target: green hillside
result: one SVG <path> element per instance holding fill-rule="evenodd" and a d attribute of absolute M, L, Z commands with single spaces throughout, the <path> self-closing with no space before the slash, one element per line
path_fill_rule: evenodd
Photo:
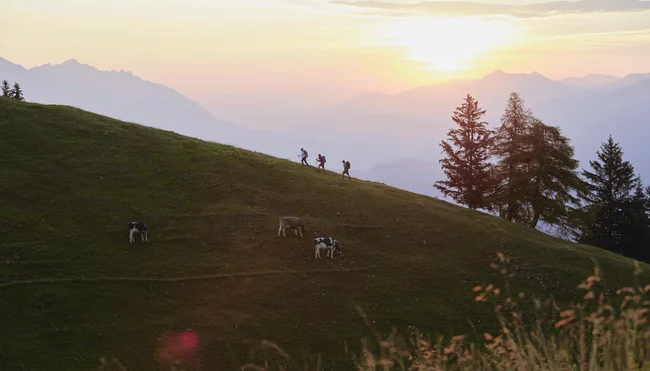
<path fill-rule="evenodd" d="M 592 257 L 602 265 L 609 286 L 632 279 L 632 261 L 597 249 L 567 243 L 531 229 L 444 202 L 375 183 L 346 179 L 284 160 L 116 120 L 68 107 L 22 103 L 0 98 L 0 370 L 96 370 L 101 357 L 116 357 L 131 370 L 167 370 L 156 357 L 163 334 L 188 329 L 197 332 L 200 346 L 198 363 L 202 370 L 237 369 L 246 362 L 263 360 L 259 342 L 264 339 L 276 342 L 295 357 L 323 354 L 330 369 L 348 370 L 362 337 L 370 334 L 354 306 L 360 305 L 379 328 L 388 333 L 393 325 L 405 330 L 410 324 L 432 334 L 453 334 L 470 331 L 469 318 L 480 331 L 495 324 L 490 310 L 473 302 L 472 287 L 496 279 L 489 266 L 499 250 L 512 257 L 516 267 L 515 289 L 554 295 L 562 300 L 573 299 L 575 285 L 593 270 Z M 343 244 L 344 255 L 334 260 L 315 260 L 312 239 L 317 236 L 333 236 Z M 277 237 L 278 217 L 285 215 L 303 216 L 307 221 L 307 237 Z M 145 221 L 149 226 L 149 243 L 128 244 L 128 221 Z M 336 154 L 329 154 L 331 167 L 339 164 Z"/>

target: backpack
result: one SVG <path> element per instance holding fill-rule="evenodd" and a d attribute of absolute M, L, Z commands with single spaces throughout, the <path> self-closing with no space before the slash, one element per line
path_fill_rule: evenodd
<path fill-rule="evenodd" d="M 346 168 L 349 170 L 351 166 L 349 161 L 346 161 Z"/>
<path fill-rule="evenodd" d="M 308 153 L 305 149 L 304 154 L 305 159 L 307 156 L 308 158 Z"/>
<path fill-rule="evenodd" d="M 322 156 L 322 163 L 324 164 L 326 161 L 326 157 L 324 156 Z"/>

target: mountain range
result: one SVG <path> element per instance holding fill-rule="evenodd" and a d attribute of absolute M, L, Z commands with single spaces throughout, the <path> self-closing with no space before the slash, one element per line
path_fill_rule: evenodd
<path fill-rule="evenodd" d="M 172 131 L 189 136 L 271 154 L 280 157 L 293 157 L 293 153 L 298 153 L 300 144 L 287 135 L 261 130 L 251 130 L 216 117 L 209 111 L 192 100 L 169 87 L 144 80 L 125 70 L 102 71 L 72 58 L 58 65 L 46 64 L 28 69 L 0 57 L 0 80 L 20 83 L 25 94 L 26 100 L 39 103 L 68 105 L 121 120 Z"/>
<path fill-rule="evenodd" d="M 438 163 L 441 153 L 439 144 L 453 124 L 450 116 L 468 93 L 477 98 L 492 129 L 497 127 L 510 92 L 519 92 L 535 115 L 547 124 L 557 126 L 570 138 L 582 167 L 587 167 L 601 144 L 611 134 L 623 147 L 626 159 L 631 161 L 646 183 L 650 185 L 650 165 L 645 141 L 650 135 L 650 74 L 631 74 L 624 77 L 591 74 L 584 77 L 552 80 L 538 73 L 514 74 L 498 70 L 480 79 L 448 82 L 419 87 L 395 94 L 376 92 L 363 92 L 334 99 L 331 92 L 293 95 L 280 92 L 274 97 L 260 97 L 254 95 L 224 95 L 202 100 L 202 105 L 166 86 L 146 81 L 126 71 L 102 71 L 72 59 L 57 65 L 48 64 L 28 69 L 0 58 L 0 79 L 20 82 L 28 101 L 68 105 L 120 119 L 196 137 L 295 160 L 300 148 L 305 147 L 309 152 L 312 165 L 319 151 L 328 157 L 327 167 L 338 171 L 342 159 L 351 160 L 353 176 L 432 196 L 440 196 L 431 184 L 443 176 Z M 255 128 L 246 120 L 264 120 L 263 129 Z M 230 117 L 240 118 L 242 122 L 231 122 Z"/>

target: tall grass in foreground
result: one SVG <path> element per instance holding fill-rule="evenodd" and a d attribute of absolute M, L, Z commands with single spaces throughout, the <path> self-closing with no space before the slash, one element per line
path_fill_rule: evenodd
<path fill-rule="evenodd" d="M 354 360 L 357 371 L 439 371 L 456 370 L 461 371 L 498 370 L 591 371 L 650 370 L 650 329 L 647 318 L 650 301 L 647 297 L 650 285 L 641 286 L 636 279 L 635 287 L 625 287 L 614 291 L 605 289 L 602 283 L 600 269 L 596 266 L 593 274 L 576 286 L 582 300 L 563 309 L 551 298 L 542 300 L 519 293 L 511 293 L 508 277 L 511 277 L 509 267 L 510 260 L 499 252 L 498 262 L 490 266 L 505 278 L 504 288 L 489 284 L 474 287 L 475 301 L 493 306 L 500 329 L 494 333 L 483 333 L 484 343 L 478 344 L 467 341 L 463 334 L 449 338 L 440 337 L 434 340 L 424 336 L 414 327 L 409 339 L 396 336 L 396 330 L 386 338 L 373 330 L 374 339 L 362 339 L 362 351 Z M 298 363 L 275 343 L 263 341 L 262 346 L 276 351 L 284 360 L 242 365 L 241 370 L 286 371 L 290 370 L 321 371 L 329 370 L 320 357 L 311 364 Z M 370 329 L 372 328 L 369 320 L 360 309 L 361 315 Z M 176 371 L 185 369 L 180 365 L 170 368 Z M 640 272 L 638 263 L 634 272 L 636 278 Z"/>
<path fill-rule="evenodd" d="M 510 276 L 509 259 L 499 252 L 498 263 L 490 266 L 506 278 L 503 289 L 490 284 L 474 287 L 475 302 L 492 304 L 501 330 L 495 333 L 483 333 L 485 343 L 479 345 L 467 341 L 464 335 L 433 340 L 414 329 L 409 339 L 397 338 L 395 330 L 390 336 L 383 338 L 375 332 L 373 348 L 363 339 L 361 355 L 355 360 L 358 371 L 410 370 L 414 371 L 473 370 L 534 370 L 563 371 L 567 370 L 586 371 L 650 370 L 650 329 L 647 318 L 650 301 L 647 297 L 650 285 L 631 287 L 622 288 L 612 292 L 603 288 L 599 267 L 595 268 L 593 274 L 577 285 L 582 300 L 562 310 L 552 298 L 543 300 L 527 297 L 524 293 L 512 294 L 508 280 Z M 286 370 L 295 369 L 320 371 L 325 369 L 319 366 L 267 364 L 262 367 L 255 365 L 246 365 L 241 369 L 258 370 Z M 635 276 L 640 273 L 637 264 Z"/>

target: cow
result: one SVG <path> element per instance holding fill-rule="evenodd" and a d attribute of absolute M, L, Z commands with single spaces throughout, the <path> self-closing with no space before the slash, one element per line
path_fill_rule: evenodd
<path fill-rule="evenodd" d="M 326 249 L 327 251 L 326 255 L 334 259 L 334 252 L 337 251 L 342 255 L 342 249 L 337 240 L 331 237 L 319 237 L 314 239 L 315 247 L 315 258 L 320 259 L 320 249 Z"/>
<path fill-rule="evenodd" d="M 142 241 L 144 241 L 148 242 L 147 230 L 148 230 L 146 223 L 142 222 L 129 222 L 127 225 L 129 229 L 130 233 L 129 234 L 129 239 L 130 243 L 132 243 L 136 240 L 133 238 L 134 233 L 138 233 L 141 235 Z"/>
<path fill-rule="evenodd" d="M 294 229 L 296 236 L 300 233 L 300 236 L 303 237 L 303 233 L 306 233 L 306 229 L 303 224 L 301 220 L 297 217 L 293 217 L 289 216 L 290 217 L 280 217 L 279 222 L 278 237 L 282 231 L 283 236 L 286 237 L 285 231 L 287 228 Z"/>

